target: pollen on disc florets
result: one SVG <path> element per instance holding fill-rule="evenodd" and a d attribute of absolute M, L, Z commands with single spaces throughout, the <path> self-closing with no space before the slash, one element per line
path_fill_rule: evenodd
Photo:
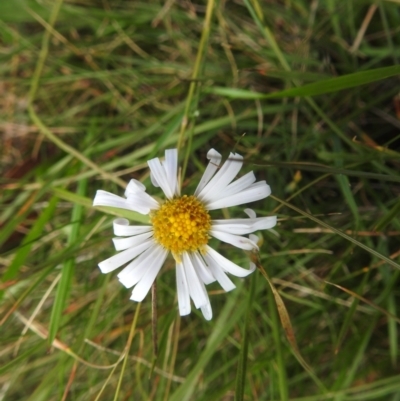
<path fill-rule="evenodd" d="M 201 250 L 207 244 L 209 237 L 209 231 L 211 227 L 211 220 L 209 214 L 202 203 L 194 196 L 188 196 L 184 196 L 167 201 L 157 210 L 151 214 L 151 220 L 153 227 L 155 240 L 178 257 L 185 251 L 190 251 Z"/>

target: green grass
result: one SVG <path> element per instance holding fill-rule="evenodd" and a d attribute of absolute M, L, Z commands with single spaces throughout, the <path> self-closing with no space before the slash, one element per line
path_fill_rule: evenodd
<path fill-rule="evenodd" d="M 399 345 L 400 263 L 400 134 L 400 6 L 397 1 L 261 0 L 188 2 L 176 1 L 17 0 L 0 2 L 0 170 L 0 401 L 107 400 L 201 401 L 262 400 L 400 401 Z M 174 261 L 168 258 L 157 280 L 158 358 L 154 360 L 150 293 L 139 308 L 113 274 L 102 275 L 96 265 L 115 253 L 111 241 L 113 215 L 123 215 L 139 225 L 147 220 L 143 215 L 91 207 L 97 188 L 122 195 L 129 178 L 141 179 L 152 195 L 162 195 L 151 184 L 146 161 L 173 147 L 179 147 L 184 193 L 192 194 L 206 164 L 206 153 L 212 146 L 226 157 L 232 149 L 246 157 L 243 172 L 254 170 L 258 179 L 267 179 L 273 196 L 251 205 L 260 216 L 278 215 L 280 221 L 274 230 L 262 233 L 264 241 L 259 254 L 259 268 L 249 279 L 233 279 L 238 288 L 225 294 L 217 284 L 208 286 L 214 317 L 208 323 L 196 309 L 187 317 L 178 316 Z M 242 266 L 248 266 L 250 255 L 215 241 L 217 250 Z M 243 206 L 212 214 L 243 217 Z"/>

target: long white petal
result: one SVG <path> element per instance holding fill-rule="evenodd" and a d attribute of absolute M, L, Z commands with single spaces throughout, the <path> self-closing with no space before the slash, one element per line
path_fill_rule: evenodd
<path fill-rule="evenodd" d="M 206 170 L 205 170 L 201 179 L 195 191 L 194 195 L 197 196 L 211 179 L 214 174 L 218 168 L 222 158 L 220 153 L 213 149 L 210 149 L 207 154 L 207 159 L 209 160 L 209 164 L 207 166 Z"/>
<path fill-rule="evenodd" d="M 143 192 L 144 193 L 140 193 L 129 195 L 127 199 L 127 203 L 131 204 L 134 209 L 135 210 L 143 214 L 149 214 L 150 210 L 157 210 L 160 206 L 158 202 L 148 194 Z"/>
<path fill-rule="evenodd" d="M 207 285 L 211 283 L 216 281 L 215 277 L 212 274 L 208 267 L 200 256 L 198 252 L 194 252 L 190 254 L 191 259 L 195 269 L 199 277 L 203 282 L 203 283 Z"/>
<path fill-rule="evenodd" d="M 134 210 L 131 206 L 126 203 L 126 199 L 119 196 L 103 190 L 97 190 L 96 193 L 95 197 L 93 201 L 93 206 L 107 206 L 126 209 L 133 210 Z"/>
<path fill-rule="evenodd" d="M 215 229 L 213 229 L 209 231 L 211 235 L 212 236 L 226 243 L 228 243 L 238 248 L 251 251 L 252 250 L 257 250 L 259 249 L 257 245 L 248 238 L 243 236 L 236 235 L 222 231 L 219 231 Z"/>
<path fill-rule="evenodd" d="M 126 199 L 103 190 L 98 190 L 95 197 L 93 202 L 93 206 L 105 206 L 125 209 L 134 211 L 138 212 L 142 214 L 148 214 L 151 209 L 157 209 L 159 206 L 158 202 L 149 195 L 144 192 L 130 195 L 128 199 Z"/>
<path fill-rule="evenodd" d="M 207 251 L 206 255 L 210 258 L 224 270 L 224 271 L 229 273 L 238 277 L 245 277 L 252 273 L 256 267 L 252 263 L 249 270 L 242 268 L 229 260 L 220 254 L 210 247 L 206 245 Z"/>
<path fill-rule="evenodd" d="M 234 195 L 228 197 L 220 198 L 220 199 L 206 204 L 206 208 L 209 210 L 213 210 L 223 208 L 239 205 L 246 203 L 253 202 L 265 198 L 270 195 L 271 191 L 270 187 L 263 180 L 254 184 L 245 190 Z"/>
<path fill-rule="evenodd" d="M 235 284 L 230 280 L 223 270 L 207 252 L 203 256 L 207 264 L 213 275 L 221 286 L 226 292 L 230 291 L 236 288 Z"/>
<path fill-rule="evenodd" d="M 172 199 L 174 194 L 174 193 L 173 189 L 168 181 L 167 175 L 165 170 L 160 161 L 159 158 L 156 158 L 152 159 L 147 162 L 152 174 L 153 174 L 153 179 L 156 180 L 156 181 L 163 191 L 165 195 L 168 199 Z"/>
<path fill-rule="evenodd" d="M 154 230 L 152 226 L 138 226 L 134 225 L 130 226 L 128 220 L 124 218 L 118 218 L 113 221 L 113 224 L 114 234 L 118 236 L 128 236 L 140 234 Z"/>
<path fill-rule="evenodd" d="M 216 220 L 212 220 L 212 229 L 238 235 L 248 234 L 260 230 L 269 229 L 275 226 L 277 221 L 277 216 L 268 216 L 266 217 L 253 218 L 243 219 L 236 219 Z"/>
<path fill-rule="evenodd" d="M 219 194 L 223 192 L 228 185 L 236 176 L 240 170 L 243 164 L 243 157 L 240 155 L 231 153 L 229 158 L 225 162 L 217 173 L 203 189 L 198 195 L 198 198 L 203 201 L 207 204 L 209 200 L 219 196 Z"/>
<path fill-rule="evenodd" d="M 212 318 L 212 311 L 211 304 L 209 303 L 201 307 L 201 310 L 205 319 L 207 320 L 211 320 Z"/>
<path fill-rule="evenodd" d="M 134 194 L 147 191 L 146 190 L 146 188 L 144 184 L 139 181 L 135 179 L 131 179 L 128 184 L 125 191 L 125 195 L 127 198 L 130 194 Z"/>
<path fill-rule="evenodd" d="M 231 183 L 222 190 L 224 191 L 219 191 L 217 190 L 207 195 L 207 201 L 211 203 L 218 200 L 222 198 L 226 198 L 241 192 L 248 188 L 256 182 L 256 178 L 253 172 L 249 172 L 240 178 Z"/>
<path fill-rule="evenodd" d="M 160 253 L 154 255 L 154 257 L 151 262 L 148 266 L 147 270 L 143 276 L 133 289 L 130 299 L 134 301 L 141 302 L 145 297 L 149 291 L 166 258 L 169 252 L 166 249 L 159 247 L 161 249 Z"/>
<path fill-rule="evenodd" d="M 141 254 L 125 267 L 117 276 L 120 282 L 127 288 L 131 287 L 139 282 L 146 272 L 150 264 L 162 254 L 162 247 L 156 244 L 154 244 Z"/>
<path fill-rule="evenodd" d="M 199 278 L 196 273 L 196 271 L 189 256 L 187 252 L 182 253 L 182 263 L 184 267 L 186 275 L 189 291 L 190 297 L 192 298 L 196 308 L 198 309 L 203 306 L 209 303 L 208 295 L 205 289 L 203 282 Z"/>
<path fill-rule="evenodd" d="M 129 237 L 122 237 L 114 238 L 112 239 L 116 250 L 119 251 L 127 249 L 138 245 L 142 243 L 153 235 L 153 231 L 150 231 L 145 233 Z"/>
<path fill-rule="evenodd" d="M 173 196 L 178 196 L 180 191 L 179 190 L 177 172 L 178 174 L 178 153 L 177 149 L 169 149 L 165 151 L 165 161 L 163 165 L 166 172 L 167 178 L 170 186 L 173 192 Z"/>
<path fill-rule="evenodd" d="M 128 203 L 135 205 L 136 208 L 143 210 L 142 214 L 148 214 L 150 210 L 154 210 L 159 208 L 159 203 L 155 199 L 145 192 L 146 188 L 139 180 L 131 179 L 126 189 L 125 194 Z"/>
<path fill-rule="evenodd" d="M 151 239 L 140 244 L 135 247 L 130 248 L 115 255 L 98 264 L 99 267 L 102 273 L 108 273 L 118 268 L 133 259 L 148 248 L 148 247 L 155 242 Z"/>
<path fill-rule="evenodd" d="M 191 311 L 190 301 L 189 290 L 187 281 L 184 268 L 181 263 L 176 263 L 176 275 L 177 291 L 179 311 L 181 316 L 189 315 Z"/>

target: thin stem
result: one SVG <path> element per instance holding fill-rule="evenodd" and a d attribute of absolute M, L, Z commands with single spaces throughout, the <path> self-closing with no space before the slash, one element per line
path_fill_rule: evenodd
<path fill-rule="evenodd" d="M 63 0 L 57 0 L 53 7 L 50 17 L 49 23 L 46 26 L 46 30 L 43 36 L 42 45 L 34 73 L 32 78 L 31 85 L 28 96 L 28 112 L 30 117 L 37 127 L 38 127 L 39 131 L 58 147 L 79 160 L 87 166 L 98 173 L 104 178 L 108 179 L 125 188 L 126 183 L 121 179 L 110 174 L 102 169 L 74 148 L 67 144 L 51 132 L 45 125 L 34 110 L 34 101 L 39 85 L 40 78 L 43 70 L 45 61 L 48 55 L 50 37 L 53 30 L 53 27 L 57 19 Z"/>
<path fill-rule="evenodd" d="M 198 88 L 199 80 L 198 80 L 208 40 L 211 28 L 211 23 L 215 0 L 208 0 L 205 18 L 202 33 L 196 58 L 190 85 L 183 116 L 177 147 L 178 151 L 180 150 L 184 143 L 185 135 L 193 109 L 197 106 L 198 100 L 193 101 L 196 89 Z M 188 160 L 188 156 L 190 153 L 190 147 L 187 147 L 186 155 L 182 170 L 182 177 L 184 177 Z"/>
<path fill-rule="evenodd" d="M 154 282 L 151 289 L 152 299 L 152 330 L 153 350 L 153 354 L 155 359 L 157 359 L 158 355 L 158 345 L 157 324 L 157 285 L 155 280 Z"/>
<path fill-rule="evenodd" d="M 114 401 L 117 401 L 119 394 L 121 386 L 124 373 L 125 372 L 126 364 L 128 360 L 129 352 L 133 338 L 134 338 L 135 331 L 140 310 L 141 304 L 142 303 L 138 303 L 137 306 L 135 313 L 133 322 L 132 323 L 127 343 L 125 348 L 124 357 L 123 363 L 119 379 L 116 391 L 114 398 Z"/>
<path fill-rule="evenodd" d="M 341 231 L 326 223 L 306 212 L 289 203 L 282 200 L 272 195 L 270 195 L 271 198 L 295 211 L 322 226 L 330 230 L 363 249 L 382 260 L 394 267 L 400 270 L 400 265 L 394 261 L 380 253 L 360 242 Z"/>

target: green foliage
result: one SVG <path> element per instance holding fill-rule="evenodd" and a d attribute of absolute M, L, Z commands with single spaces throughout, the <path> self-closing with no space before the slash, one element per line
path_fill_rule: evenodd
<path fill-rule="evenodd" d="M 398 240 L 400 233 L 400 99 L 399 95 L 400 17 L 398 1 L 263 1 L 257 0 L 201 2 L 93 0 L 0 0 L 0 128 L 1 132 L 0 163 L 0 400 L 149 400 L 160 401 L 307 400 L 397 400 L 400 392 L 398 315 L 400 262 Z M 115 253 L 111 241 L 113 215 L 146 225 L 149 216 L 108 208 L 92 208 L 92 200 L 98 188 L 121 195 L 130 178 L 141 180 L 153 196 L 161 196 L 160 190 L 152 186 L 146 161 L 179 144 L 184 194 L 192 194 L 205 167 L 207 152 L 212 146 L 226 156 L 234 150 L 245 157 L 244 171 L 254 170 L 258 179 L 266 179 L 272 189 L 272 196 L 251 206 L 260 216 L 279 215 L 279 225 L 263 234 L 257 268 L 251 279 L 236 280 L 237 289 L 225 294 L 216 283 L 208 286 L 214 318 L 208 323 L 196 309 L 187 318 L 177 315 L 174 260 L 168 259 L 157 280 L 159 352 L 154 367 L 150 294 L 140 306 L 129 300 L 130 292 L 121 286 L 113 273 L 103 276 L 96 265 Z M 215 240 L 217 250 L 241 266 L 248 266 L 251 256 Z M 213 217 L 243 217 L 243 206 L 213 212 Z"/>

